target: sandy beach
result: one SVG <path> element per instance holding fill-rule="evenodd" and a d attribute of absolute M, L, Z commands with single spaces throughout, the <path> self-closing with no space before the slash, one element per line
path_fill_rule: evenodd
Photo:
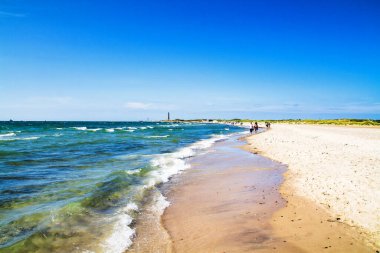
<path fill-rule="evenodd" d="M 278 143 L 294 143 L 289 134 L 282 138 L 284 131 L 298 128 L 308 133 L 305 138 L 315 139 L 317 133 L 319 137 L 326 132 L 342 137 L 347 129 L 341 134 L 340 128 L 313 126 L 276 126 L 270 130 L 247 138 L 248 144 L 234 138 L 215 144 L 210 152 L 195 157 L 190 160 L 191 169 L 173 177 L 168 185 L 161 189 L 171 204 L 167 208 L 161 218 L 161 225 L 158 230 L 156 225 L 147 219 L 137 223 L 137 236 L 134 246 L 129 252 L 290 252 L 358 252 L 365 253 L 375 252 L 377 234 L 347 217 L 355 217 L 349 212 L 345 215 L 344 210 L 339 209 L 339 213 L 335 213 L 333 207 L 338 201 L 328 202 L 329 199 L 316 200 L 303 188 L 308 184 L 297 184 L 307 179 L 300 179 L 300 175 L 309 177 L 308 173 L 314 173 L 314 182 L 326 185 L 328 173 L 313 171 L 306 160 L 299 172 L 295 173 L 290 160 L 272 156 L 281 150 Z M 338 195 L 340 190 L 344 191 L 344 195 L 349 197 L 357 192 L 350 189 L 331 189 Z M 307 159 L 308 155 L 301 155 L 302 148 L 298 148 L 293 159 Z M 361 128 L 348 129 L 350 134 L 357 131 L 363 133 Z M 344 186 L 336 178 L 336 183 L 328 187 Z M 307 188 L 323 190 L 323 186 L 319 185 Z M 363 211 L 366 207 L 362 203 L 355 203 Z M 259 153 L 283 162 L 278 162 L 255 153 Z M 330 153 L 334 146 L 324 143 L 324 147 L 328 146 Z M 290 152 L 291 146 L 281 148 Z M 294 137 L 298 136 L 302 138 L 302 134 L 294 133 Z M 301 174 L 302 168 L 306 168 L 304 174 Z M 373 135 L 379 130 L 373 129 Z M 321 162 L 319 168 L 325 168 Z M 370 223 L 371 217 L 366 217 Z M 315 135 L 310 135 L 311 130 Z"/>
<path fill-rule="evenodd" d="M 282 174 L 285 170 L 284 166 L 261 156 L 253 155 L 237 147 L 243 143 L 233 139 L 215 145 L 212 152 L 195 158 L 191 162 L 192 168 L 176 178 L 166 194 L 171 204 L 165 211 L 162 220 L 164 226 L 170 235 L 172 242 L 173 252 L 268 252 L 272 249 L 280 248 L 283 243 L 279 238 L 273 237 L 270 220 L 274 212 L 285 206 L 285 202 L 277 190 L 282 182 Z M 300 252 L 290 244 L 282 245 L 290 252 Z"/>
<path fill-rule="evenodd" d="M 349 245 L 362 244 L 378 249 L 380 240 L 380 128 L 374 128 L 302 125 L 274 125 L 270 130 L 262 134 L 252 136 L 248 138 L 249 145 L 252 152 L 256 152 L 288 165 L 285 182 L 281 188 L 281 193 L 288 202 L 287 207 L 274 214 L 272 224 L 278 236 L 288 237 L 288 241 L 298 243 L 300 247 L 311 247 L 318 248 L 318 240 L 325 239 L 331 241 L 330 245 L 325 244 L 328 249 L 334 241 L 340 252 L 346 246 L 337 235 L 337 224 L 344 233 L 354 235 Z M 280 221 L 282 217 L 292 217 L 289 222 Z M 365 252 L 363 251 L 355 251 L 347 247 L 348 252 Z M 296 229 L 295 223 L 304 229 Z"/>

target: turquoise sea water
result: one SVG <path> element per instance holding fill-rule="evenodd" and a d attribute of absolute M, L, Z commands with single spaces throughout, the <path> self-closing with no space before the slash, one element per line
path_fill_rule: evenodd
<path fill-rule="evenodd" d="M 205 150 L 217 141 L 229 134 L 241 131 L 238 127 L 215 124 L 202 124 L 151 122 L 0 122 L 0 252 L 122 252 L 130 245 L 133 234 L 133 223 L 145 194 L 153 187 L 168 180 L 171 176 L 188 167 L 185 159 Z"/>

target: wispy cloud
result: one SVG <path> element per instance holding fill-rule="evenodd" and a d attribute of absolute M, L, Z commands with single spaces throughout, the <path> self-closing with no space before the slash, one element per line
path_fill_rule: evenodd
<path fill-rule="evenodd" d="M 6 17 L 21 18 L 26 17 L 26 14 L 22 13 L 18 13 L 10 12 L 0 11 L 0 17 Z"/>

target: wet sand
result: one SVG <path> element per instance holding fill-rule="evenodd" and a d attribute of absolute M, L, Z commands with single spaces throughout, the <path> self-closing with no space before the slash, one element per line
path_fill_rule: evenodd
<path fill-rule="evenodd" d="M 144 202 L 145 202 L 139 216 L 138 217 L 135 222 L 135 231 L 136 235 L 133 241 L 132 245 L 125 253 L 143 253 L 147 252 L 156 253 L 172 253 L 172 243 L 169 235 L 163 226 L 161 220 L 162 211 L 155 208 L 157 205 L 154 201 L 159 201 L 162 196 L 158 189 L 154 189 L 145 195 L 147 196 Z"/>
<path fill-rule="evenodd" d="M 280 238 L 274 238 L 270 223 L 273 213 L 286 205 L 278 191 L 278 189 L 282 181 L 282 174 L 285 170 L 284 166 L 269 159 L 252 154 L 237 147 L 243 144 L 235 139 L 215 144 L 213 152 L 198 156 L 191 161 L 192 168 L 174 179 L 170 188 L 166 194 L 171 204 L 166 210 L 162 218 L 163 223 L 172 239 L 173 247 L 173 252 L 270 252 L 280 248 L 289 252 L 302 252 L 290 243 L 284 245 Z"/>

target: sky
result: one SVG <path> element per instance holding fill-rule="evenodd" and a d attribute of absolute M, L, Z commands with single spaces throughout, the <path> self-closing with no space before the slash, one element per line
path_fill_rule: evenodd
<path fill-rule="evenodd" d="M 198 118 L 249 118 L 253 119 L 324 118 L 380 118 L 380 1 L 374 0 L 343 1 L 333 0 L 304 1 L 260 0 L 209 1 L 205 0 L 177 1 L 145 0 L 105 1 L 95 0 L 59 1 L 25 0 L 0 0 L 0 120 L 105 120 L 116 121 L 165 119 L 169 110 L 173 118 L 193 119 Z"/>

